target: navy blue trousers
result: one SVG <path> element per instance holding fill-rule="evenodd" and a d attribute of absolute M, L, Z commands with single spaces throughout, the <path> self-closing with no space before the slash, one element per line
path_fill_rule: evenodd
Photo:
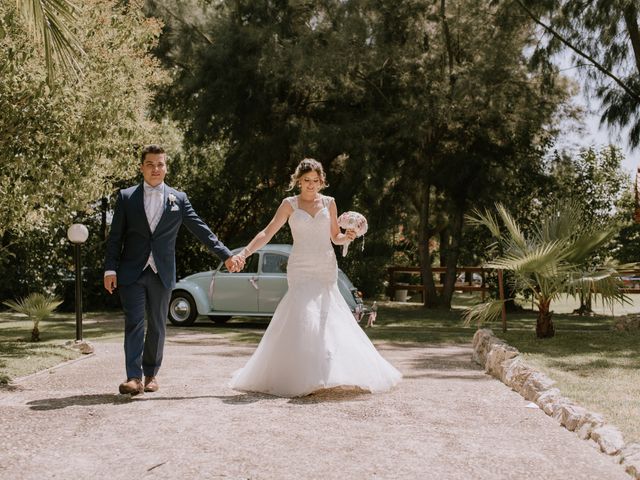
<path fill-rule="evenodd" d="M 146 376 L 155 376 L 158 372 L 162 362 L 169 302 L 172 289 L 167 289 L 162 283 L 159 276 L 148 266 L 134 284 L 119 287 L 121 301 L 125 317 L 125 333 L 124 344 L 127 378 L 142 378 L 142 373 Z M 145 312 L 147 321 L 146 336 L 145 333 Z"/>

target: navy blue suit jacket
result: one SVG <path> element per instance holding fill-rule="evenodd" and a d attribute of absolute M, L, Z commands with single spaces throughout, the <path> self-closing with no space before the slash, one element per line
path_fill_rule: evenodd
<path fill-rule="evenodd" d="M 143 184 L 121 190 L 118 194 L 115 209 L 107 242 L 105 260 L 105 270 L 116 270 L 118 285 L 126 286 L 134 283 L 143 271 L 151 251 L 161 280 L 166 288 L 174 288 L 176 281 L 175 246 L 178 232 L 182 223 L 213 253 L 223 260 L 231 256 L 231 252 L 216 236 L 194 211 L 185 193 L 177 191 L 165 184 L 164 193 L 164 211 L 153 233 L 150 229 L 144 207 L 144 191 Z"/>

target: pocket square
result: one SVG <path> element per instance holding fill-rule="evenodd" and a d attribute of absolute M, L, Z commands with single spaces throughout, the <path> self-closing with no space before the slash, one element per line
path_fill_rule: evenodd
<path fill-rule="evenodd" d="M 179 211 L 179 207 L 177 205 L 173 205 L 170 210 L 173 211 Z"/>

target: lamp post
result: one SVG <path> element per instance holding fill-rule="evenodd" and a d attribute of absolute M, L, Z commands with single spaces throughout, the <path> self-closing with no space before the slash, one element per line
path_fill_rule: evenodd
<path fill-rule="evenodd" d="M 82 224 L 72 224 L 67 231 L 67 237 L 74 245 L 75 280 L 75 299 L 76 321 L 76 342 L 82 342 L 82 284 L 81 261 L 81 245 L 88 239 L 88 230 L 86 226 Z"/>

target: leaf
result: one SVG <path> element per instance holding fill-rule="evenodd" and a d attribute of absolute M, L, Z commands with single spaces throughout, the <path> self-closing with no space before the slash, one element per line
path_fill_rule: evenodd
<path fill-rule="evenodd" d="M 26 315 L 36 323 L 50 316 L 53 312 L 62 302 L 61 300 L 55 297 L 50 297 L 40 293 L 33 293 L 23 298 L 16 301 L 8 301 L 2 302 L 7 306 L 18 313 L 21 313 Z"/>
<path fill-rule="evenodd" d="M 509 299 L 505 300 L 492 300 L 476 305 L 465 310 L 462 316 L 465 325 L 468 325 L 475 321 L 479 325 L 496 321 L 500 318 L 503 304 Z"/>
<path fill-rule="evenodd" d="M 501 236 L 500 228 L 496 218 L 487 210 L 483 213 L 476 209 L 474 209 L 470 215 L 466 215 L 465 218 L 468 224 L 472 226 L 484 226 L 489 229 L 492 235 L 497 238 L 500 238 Z"/>
<path fill-rule="evenodd" d="M 518 247 L 524 249 L 528 246 L 525 238 L 516 221 L 515 220 L 502 204 L 496 204 L 496 208 L 506 227 L 510 235 L 510 241 Z"/>
<path fill-rule="evenodd" d="M 85 53 L 77 38 L 71 30 L 76 21 L 76 8 L 72 0 L 16 0 L 17 5 L 30 29 L 33 36 L 38 44 L 42 45 L 44 49 L 48 83 L 52 87 L 56 64 L 65 72 L 77 78 L 81 70 L 78 58 Z"/>

